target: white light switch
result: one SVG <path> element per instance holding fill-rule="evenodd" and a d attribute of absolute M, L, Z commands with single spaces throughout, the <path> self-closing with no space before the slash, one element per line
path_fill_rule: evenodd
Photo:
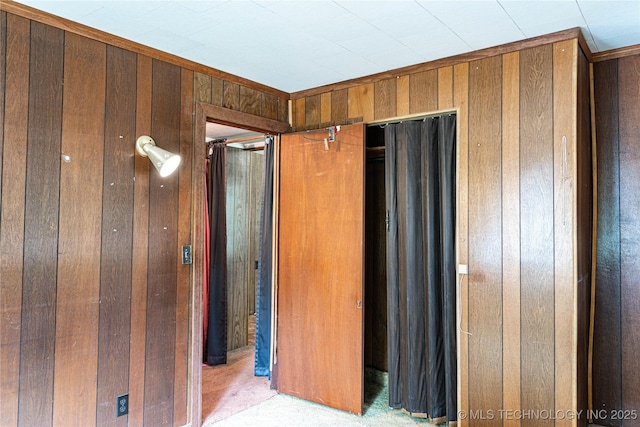
<path fill-rule="evenodd" d="M 464 264 L 459 264 L 458 269 L 458 274 L 468 275 L 468 265 Z"/>

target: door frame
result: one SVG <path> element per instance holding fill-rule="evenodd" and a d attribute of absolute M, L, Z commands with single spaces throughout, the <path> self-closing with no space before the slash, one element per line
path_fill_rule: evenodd
<path fill-rule="evenodd" d="M 192 150 L 192 168 L 191 239 L 193 251 L 191 274 L 191 284 L 189 310 L 190 314 L 190 326 L 188 368 L 189 394 L 187 398 L 190 415 L 190 426 L 195 427 L 201 426 L 202 419 L 202 360 L 203 342 L 202 338 L 203 328 L 203 306 L 202 302 L 204 257 L 199 248 L 204 247 L 204 182 L 205 170 L 203 161 L 206 157 L 206 123 L 209 121 L 259 132 L 272 134 L 277 136 L 290 130 L 290 124 L 245 113 L 201 102 L 197 102 L 195 106 L 194 139 Z"/>

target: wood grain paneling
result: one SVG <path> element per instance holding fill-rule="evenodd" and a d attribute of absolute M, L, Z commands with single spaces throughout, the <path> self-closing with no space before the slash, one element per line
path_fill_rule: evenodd
<path fill-rule="evenodd" d="M 410 82 L 410 113 L 415 114 L 424 112 L 435 111 L 438 107 L 438 73 L 436 69 L 427 71 L 411 74 L 409 78 Z"/>
<path fill-rule="evenodd" d="M 374 120 L 374 111 L 375 107 L 374 102 L 374 84 L 370 83 L 351 88 L 348 89 L 348 118 L 361 118 L 366 123 Z"/>
<path fill-rule="evenodd" d="M 261 114 L 262 95 L 260 91 L 250 88 L 244 86 L 240 86 L 240 99 L 239 110 L 246 113 L 258 116 L 262 115 Z"/>
<path fill-rule="evenodd" d="M 555 355 L 547 361 L 544 354 L 541 361 L 554 364 L 555 397 L 554 402 L 540 401 L 541 408 L 554 408 L 565 411 L 573 407 L 574 391 L 567 384 L 576 384 L 578 380 L 576 369 L 576 323 L 573 317 L 578 315 L 578 287 L 574 285 L 577 279 L 575 273 L 578 266 L 577 248 L 574 243 L 579 224 L 575 212 L 579 206 L 575 190 L 578 185 L 576 157 L 578 153 L 576 101 L 577 91 L 575 78 L 577 69 L 577 41 L 565 41 L 553 45 L 552 55 L 553 66 L 549 65 L 547 69 L 552 70 L 553 125 L 551 129 L 553 133 L 553 176 L 554 194 L 548 203 L 555 201 L 553 220 L 553 242 L 554 258 L 551 262 L 554 267 L 554 294 L 555 314 L 555 322 L 549 322 L 549 326 L 540 328 L 554 331 L 555 337 L 553 343 Z M 571 425 L 573 420 L 556 420 L 555 425 Z M 583 286 L 590 286 L 590 280 L 586 276 Z M 536 66 L 536 73 L 540 73 L 541 66 Z M 535 95 L 539 97 L 545 91 L 541 90 Z M 584 151 L 580 145 L 580 153 Z"/>
<path fill-rule="evenodd" d="M 619 157 L 620 153 L 619 138 L 618 64 L 617 60 L 594 63 L 594 90 L 596 125 L 597 155 L 597 183 L 598 189 L 596 279 L 593 360 L 593 407 L 611 411 L 622 407 L 622 367 L 620 362 L 622 358 L 620 285 L 621 281 L 620 228 L 620 178 Z M 601 425 L 618 426 L 621 420 L 598 420 Z"/>
<path fill-rule="evenodd" d="M 240 85 L 230 82 L 224 80 L 222 95 L 223 95 L 222 104 L 223 107 L 233 110 L 239 110 L 240 106 Z"/>
<path fill-rule="evenodd" d="M 274 120 L 278 120 L 278 98 L 273 95 L 265 93 L 262 98 L 262 105 L 261 109 L 263 117 Z"/>
<path fill-rule="evenodd" d="M 574 280 L 579 284 L 574 290 L 574 296 L 577 306 L 574 319 L 577 336 L 577 348 L 575 348 L 575 359 L 577 394 L 577 408 L 586 411 L 589 407 L 589 380 L 590 370 L 589 366 L 590 344 L 592 279 L 595 258 L 593 254 L 594 236 L 594 202 L 594 169 L 593 148 L 591 118 L 591 97 L 590 72 L 587 58 L 580 46 L 576 46 L 578 74 L 575 80 L 577 96 L 576 125 L 576 166 L 577 170 L 576 205 L 577 236 L 574 242 L 576 246 L 575 259 L 577 263 L 577 275 Z M 579 419 L 579 424 L 583 426 L 587 423 L 586 417 Z"/>
<path fill-rule="evenodd" d="M 469 212 L 468 208 L 469 162 L 469 63 L 463 63 L 454 66 L 454 102 L 458 109 L 457 114 L 457 163 L 458 167 L 456 173 L 457 178 L 456 225 L 456 241 L 458 264 L 469 265 Z M 468 352 L 470 335 L 461 331 L 468 331 L 468 311 L 469 305 L 468 283 L 469 275 L 459 280 L 459 286 L 456 292 L 458 296 L 458 320 L 459 328 L 457 342 L 459 355 L 457 368 L 458 374 L 457 392 L 458 393 L 458 409 L 469 408 L 469 395 L 468 391 L 469 377 L 469 367 Z M 462 427 L 466 427 L 470 424 L 468 417 L 460 417 L 458 421 Z"/>
<path fill-rule="evenodd" d="M 283 135 L 280 159 L 279 239 L 278 360 L 278 391 L 361 414 L 363 401 L 363 367 L 362 363 L 363 315 L 361 304 L 363 296 L 364 145 L 363 125 L 343 126 L 337 138 L 341 141 L 339 150 L 326 150 L 321 142 L 306 140 L 303 133 Z"/>
<path fill-rule="evenodd" d="M 196 101 L 209 103 L 212 104 L 212 81 L 211 76 L 196 72 L 194 75 L 194 82 L 193 95 Z"/>
<path fill-rule="evenodd" d="M 149 256 L 148 277 L 145 376 L 144 417 L 145 425 L 173 425 L 175 352 L 177 281 L 177 268 L 180 251 L 177 240 L 178 234 L 179 171 L 165 178 L 160 177 L 156 170 L 151 170 L 149 178 Z M 152 67 L 152 91 L 151 132 L 159 146 L 173 153 L 180 153 L 181 89 L 181 68 L 154 59 Z"/>
<path fill-rule="evenodd" d="M 221 78 L 211 77 L 211 104 L 217 106 L 223 106 L 224 98 L 224 82 Z"/>
<path fill-rule="evenodd" d="M 292 122 L 293 126 L 304 126 L 306 118 L 306 98 L 301 98 L 293 101 L 293 111 L 294 113 L 292 117 Z"/>
<path fill-rule="evenodd" d="M 102 218 L 102 192 L 104 137 L 104 115 L 105 95 L 103 90 L 106 80 L 106 45 L 72 34 L 65 36 L 63 117 L 62 128 L 62 154 L 68 158 L 62 164 L 60 175 L 60 211 L 59 224 L 56 332 L 54 389 L 54 426 L 72 423 L 89 426 L 95 424 L 98 348 L 98 341 L 95 332 L 98 328 L 100 287 L 100 246 Z M 79 194 L 83 194 L 82 203 L 75 203 Z M 68 390 L 77 390 L 75 394 L 69 394 Z"/>
<path fill-rule="evenodd" d="M 520 220 L 521 216 L 520 205 L 520 158 L 519 103 L 520 96 L 519 79 L 519 53 L 515 52 L 503 55 L 502 128 L 502 184 L 503 198 L 502 207 L 503 229 L 503 330 L 503 372 L 508 373 L 504 378 L 504 409 L 514 411 L 521 409 L 520 400 L 520 314 L 521 310 L 520 299 L 521 292 L 520 281 Z M 505 426 L 519 426 L 521 421 L 517 418 L 505 419 Z"/>
<path fill-rule="evenodd" d="M 279 98 L 278 101 L 278 116 L 277 120 L 283 123 L 290 123 L 289 100 L 283 98 Z"/>
<path fill-rule="evenodd" d="M 311 126 L 320 124 L 321 120 L 322 107 L 321 104 L 321 95 L 319 94 L 309 97 L 305 98 L 305 126 Z"/>
<path fill-rule="evenodd" d="M 192 176 L 189 171 L 193 137 L 192 117 L 197 96 L 222 106 L 224 77 L 197 66 L 205 88 L 197 86 L 192 70 L 175 68 L 168 80 L 165 72 L 153 73 L 151 57 L 79 35 L 72 24 L 67 35 L 57 28 L 59 22 L 40 23 L 38 14 L 28 14 L 33 20 L 5 12 L 5 7 L 24 13 L 23 7 L 2 3 L 0 17 L 0 120 L 1 183 L 0 272 L 2 276 L 0 330 L 0 372 L 2 424 L 11 426 L 63 424 L 100 425 L 186 425 L 188 404 L 198 405 L 196 396 L 187 394 L 188 377 L 189 285 L 189 268 L 180 265 L 178 238 L 188 242 L 195 223 L 190 222 Z M 183 153 L 183 165 L 172 190 L 175 226 L 155 227 L 165 218 L 166 198 L 161 187 L 148 181 L 156 173 L 147 159 L 134 155 L 134 141 L 140 134 L 151 134 L 162 147 Z M 247 83 L 259 103 L 250 106 L 258 116 L 225 109 L 253 119 L 257 127 L 273 128 L 275 133 L 288 128 L 288 94 Z M 129 416 L 115 418 L 115 396 L 130 393 Z M 264 95 L 269 93 L 273 119 L 265 118 Z M 159 91 L 172 94 L 152 96 L 152 85 Z M 147 286 L 148 277 L 163 286 Z M 155 267 L 170 265 L 173 273 Z M 152 103 L 155 120 L 152 126 Z"/>
<path fill-rule="evenodd" d="M 521 378 L 521 391 L 522 407 L 531 410 L 551 410 L 555 409 L 554 394 L 554 226 L 553 112 L 552 107 L 552 46 L 547 46 L 520 51 L 520 211 L 527 214 L 521 216 Z M 525 420 L 521 424 L 544 425 L 550 424 L 548 420 Z"/>
<path fill-rule="evenodd" d="M 250 154 L 249 165 L 249 227 L 248 233 L 249 245 L 249 255 L 247 261 L 247 266 L 248 280 L 247 284 L 248 294 L 248 313 L 253 314 L 256 310 L 256 299 L 258 280 L 258 270 L 256 267 L 255 262 L 259 260 L 259 245 L 260 221 L 263 184 L 263 172 L 264 156 L 262 152 L 253 152 Z"/>
<path fill-rule="evenodd" d="M 441 110 L 451 108 L 453 105 L 453 69 L 452 65 L 447 67 L 438 68 L 438 109 Z"/>
<path fill-rule="evenodd" d="M 100 265 L 101 279 L 100 285 L 98 381 L 97 388 L 97 424 L 127 425 L 126 417 L 121 417 L 115 423 L 116 397 L 127 392 L 129 384 L 130 341 L 132 248 L 133 220 L 133 186 L 134 160 L 131 148 L 135 143 L 136 91 L 137 72 L 136 67 L 136 55 L 118 48 L 108 46 L 106 56 L 105 116 L 104 137 L 104 174 L 103 179 L 101 255 Z"/>
<path fill-rule="evenodd" d="M 147 158 L 136 155 L 135 160 L 134 203 L 133 210 L 133 243 L 131 305 L 130 369 L 129 376 L 129 408 L 128 421 L 130 425 L 143 425 L 144 409 L 146 322 L 147 280 L 149 256 L 149 174 L 153 167 Z M 152 59 L 145 56 L 138 56 L 137 66 L 136 123 L 136 137 L 151 134 L 151 109 Z"/>
<path fill-rule="evenodd" d="M 191 244 L 191 201 L 192 163 L 193 117 L 192 110 L 194 101 L 191 89 L 193 85 L 193 72 L 181 68 L 180 140 L 179 151 L 181 158 L 181 164 L 179 169 L 178 200 L 178 223 L 177 238 L 179 246 Z M 189 336 L 189 308 L 190 270 L 188 264 L 182 264 L 181 257 L 176 257 L 177 279 L 176 302 L 175 362 L 174 385 L 174 412 L 173 421 L 174 425 L 181 426 L 187 424 L 187 403 Z"/>
<path fill-rule="evenodd" d="M 325 93 L 321 94 L 321 117 L 320 119 L 321 123 L 327 123 L 331 121 L 332 113 L 332 95 L 329 91 Z"/>
<path fill-rule="evenodd" d="M 502 62 L 500 56 L 469 63 L 469 193 L 468 198 L 469 220 L 469 332 L 473 334 L 469 338 L 469 407 L 486 413 L 490 410 L 497 411 L 502 408 L 503 399 L 502 392 L 503 373 L 502 368 L 502 263 L 501 184 L 501 100 Z M 470 421 L 470 425 L 489 425 L 497 421 L 493 420 L 474 419 Z"/>
<path fill-rule="evenodd" d="M 249 243 L 248 227 L 249 223 L 249 160 L 250 152 L 232 148 L 227 148 L 227 182 L 226 193 L 227 237 L 227 277 L 228 331 L 227 336 L 228 350 L 230 351 L 247 345 L 248 322 L 247 301 L 247 291 Z"/>
<path fill-rule="evenodd" d="M 0 212 L 0 274 L 2 281 L 0 288 L 0 298 L 2 302 L 0 306 L 0 387 L 2 394 L 0 401 L 0 410 L 4 422 L 11 426 L 17 425 L 20 369 L 22 287 L 25 208 L 26 150 L 27 144 L 29 97 L 29 76 L 30 24 L 26 19 L 3 13 L 3 23 L 6 22 L 6 43 L 4 50 L 6 57 L 6 78 L 5 99 L 9 101 L 5 103 L 3 127 L 2 183 L 12 183 L 3 187 L 0 201 L 2 208 Z"/>
<path fill-rule="evenodd" d="M 340 121 L 345 120 L 349 117 L 348 112 L 348 91 L 345 89 L 341 90 L 333 91 L 331 93 L 331 121 Z"/>
<path fill-rule="evenodd" d="M 24 246 L 20 359 L 20 387 L 18 425 L 46 425 L 52 423 L 54 358 L 55 354 L 55 330 L 57 259 L 59 207 L 60 163 L 64 40 L 63 31 L 32 21 L 30 53 L 28 128 L 25 199 Z"/>
<path fill-rule="evenodd" d="M 395 77 L 379 81 L 374 84 L 374 119 L 380 119 L 394 117 L 397 115 L 397 80 Z"/>
<path fill-rule="evenodd" d="M 640 253 L 640 222 L 637 217 L 640 210 L 640 141 L 638 137 L 640 133 L 640 73 L 640 55 L 618 59 L 619 106 L 620 180 L 620 230 L 621 280 L 620 295 L 621 301 L 620 314 L 622 319 L 621 328 L 622 357 L 621 362 L 623 371 L 621 389 L 623 410 L 632 410 L 640 408 L 640 377 L 634 374 L 640 371 L 640 306 L 640 290 L 638 286 L 638 277 L 640 277 L 640 265 L 637 260 Z M 640 420 L 627 419 L 622 423 L 626 426 L 640 426 Z"/>
<path fill-rule="evenodd" d="M 6 53 L 7 33 L 6 29 L 7 23 L 7 15 L 4 11 L 0 11 L 0 93 L 4 94 L 6 85 Z M 0 98 L 0 123 L 4 123 L 5 96 Z M 2 125 L 0 128 L 0 154 L 3 150 L 4 138 L 4 129 Z M 2 161 L 0 161 L 0 200 L 1 202 L 2 188 Z"/>
<path fill-rule="evenodd" d="M 640 249 L 639 240 L 640 230 L 637 214 L 639 208 L 637 183 L 640 178 L 640 157 L 638 153 L 638 106 L 640 102 L 640 54 L 594 64 L 594 92 L 596 117 L 598 178 L 597 249 L 593 371 L 593 404 L 595 409 L 606 408 L 608 414 L 625 414 L 619 410 L 632 410 L 640 407 L 640 403 L 637 391 L 640 387 L 636 373 L 639 368 L 637 353 L 640 347 L 638 336 L 640 332 L 640 292 L 636 286 L 638 273 L 637 260 Z M 621 420 L 610 417 L 597 419 L 595 423 L 612 426 L 637 426 L 639 421 L 628 418 Z"/>
<path fill-rule="evenodd" d="M 410 75 L 405 75 L 403 76 L 398 76 L 397 80 L 396 89 L 397 90 L 396 97 L 396 114 L 401 117 L 406 116 L 410 114 Z"/>

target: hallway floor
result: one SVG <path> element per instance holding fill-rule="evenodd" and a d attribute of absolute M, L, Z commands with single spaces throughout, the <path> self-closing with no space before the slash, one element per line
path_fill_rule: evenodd
<path fill-rule="evenodd" d="M 327 427 L 332 426 L 357 427 L 361 426 L 376 427 L 414 426 L 419 425 L 428 426 L 432 425 L 426 420 L 412 417 L 399 410 L 393 410 L 388 407 L 388 388 L 386 384 L 386 374 L 372 369 L 367 369 L 367 383 L 365 399 L 365 411 L 362 416 L 358 416 L 317 404 L 282 394 L 278 394 L 266 400 L 216 423 L 206 424 L 206 427 L 214 426 L 219 427 L 243 427 L 248 426 L 271 427 Z"/>
<path fill-rule="evenodd" d="M 358 416 L 276 392 L 270 389 L 270 381 L 265 377 L 257 377 L 253 376 L 255 331 L 255 315 L 249 318 L 249 346 L 229 352 L 226 365 L 212 366 L 203 365 L 202 370 L 203 409 L 202 413 L 203 427 L 244 427 L 248 426 L 267 427 L 321 427 L 336 426 L 353 427 L 366 426 L 371 427 L 431 425 L 427 420 L 412 417 L 398 410 L 388 408 L 388 396 L 387 373 L 368 368 L 365 372 L 365 398 L 364 415 Z"/>

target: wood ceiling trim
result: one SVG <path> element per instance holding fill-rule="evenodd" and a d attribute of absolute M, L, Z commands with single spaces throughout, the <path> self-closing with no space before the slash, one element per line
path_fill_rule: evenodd
<path fill-rule="evenodd" d="M 70 32 L 98 41 L 118 47 L 197 72 L 218 78 L 280 97 L 286 99 L 290 99 L 289 93 L 210 67 L 177 56 L 160 50 L 145 46 L 131 40 L 116 36 L 94 28 L 18 3 L 12 0 L 0 1 L 0 10 Z"/>
<path fill-rule="evenodd" d="M 600 62 L 615 59 L 617 59 L 629 56 L 640 55 L 640 44 L 636 44 L 638 45 L 634 45 L 611 50 L 593 54 L 591 62 Z"/>
<path fill-rule="evenodd" d="M 578 38 L 579 42 L 587 57 L 591 58 L 591 53 L 583 37 L 579 27 L 574 28 L 497 46 L 466 53 L 445 58 L 409 66 L 374 74 L 368 76 L 291 93 L 292 100 L 319 94 L 353 87 L 399 76 L 451 66 L 461 63 L 477 60 L 547 44 Z"/>

